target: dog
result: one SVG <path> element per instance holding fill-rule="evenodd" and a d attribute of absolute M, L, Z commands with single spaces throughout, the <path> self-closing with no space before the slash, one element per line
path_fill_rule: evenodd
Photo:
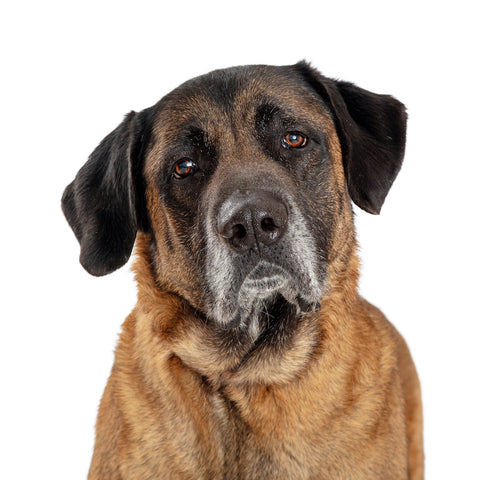
<path fill-rule="evenodd" d="M 90 273 L 100 277 L 126 264 L 135 245 L 134 271 L 138 285 L 138 303 L 123 325 L 112 371 L 99 408 L 94 451 L 89 473 L 90 480 L 203 479 L 369 479 L 422 479 L 424 467 L 421 394 L 418 377 L 406 343 L 381 312 L 357 294 L 359 263 L 351 203 L 372 214 L 378 214 L 403 161 L 406 136 L 406 113 L 404 105 L 391 96 L 374 94 L 351 83 L 329 79 L 304 61 L 291 66 L 251 66 L 223 69 L 189 80 L 148 109 L 130 113 L 97 147 L 62 196 L 62 209 L 80 244 L 80 263 Z"/>

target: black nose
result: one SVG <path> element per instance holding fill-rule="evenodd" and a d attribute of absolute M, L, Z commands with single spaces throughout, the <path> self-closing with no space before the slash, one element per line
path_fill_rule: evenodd
<path fill-rule="evenodd" d="M 261 190 L 259 191 L 235 192 L 221 205 L 217 218 L 217 228 L 220 235 L 231 248 L 239 252 L 274 244 L 279 240 L 287 229 L 288 221 L 287 209 L 283 202 L 269 192 Z"/>

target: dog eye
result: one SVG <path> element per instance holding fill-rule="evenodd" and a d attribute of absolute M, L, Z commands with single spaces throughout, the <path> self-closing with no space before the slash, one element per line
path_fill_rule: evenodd
<path fill-rule="evenodd" d="M 282 146 L 285 148 L 301 148 L 305 146 L 307 142 L 307 137 L 302 134 L 298 132 L 287 132 L 282 139 Z"/>
<path fill-rule="evenodd" d="M 196 171 L 198 167 L 192 160 L 184 158 L 180 160 L 175 164 L 173 173 L 173 177 L 177 179 L 182 179 L 187 177 L 191 175 Z"/>

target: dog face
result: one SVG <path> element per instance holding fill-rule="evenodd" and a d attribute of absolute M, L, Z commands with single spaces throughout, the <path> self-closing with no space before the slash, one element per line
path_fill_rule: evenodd
<path fill-rule="evenodd" d="M 148 209 L 153 217 L 154 235 L 161 247 L 157 247 L 158 265 L 163 267 L 162 278 L 167 278 L 173 289 L 185 282 L 185 269 L 190 270 L 189 283 L 177 291 L 217 323 L 226 327 L 239 326 L 247 328 L 255 337 L 261 329 L 261 323 L 273 308 L 300 314 L 315 308 L 325 288 L 326 267 L 331 226 L 339 205 L 345 197 L 342 176 L 336 175 L 329 150 L 327 129 L 334 131 L 333 123 L 321 99 L 303 82 L 283 70 L 250 67 L 246 69 L 231 69 L 193 80 L 174 92 L 160 103 L 156 116 L 153 146 L 146 159 Z"/>
<path fill-rule="evenodd" d="M 150 108 L 138 113 L 133 112 L 100 144 L 63 195 L 63 210 L 81 245 L 81 264 L 93 275 L 110 273 L 128 260 L 138 231 L 147 232 L 150 238 L 149 261 L 159 287 L 182 297 L 206 320 L 224 329 L 246 332 L 252 341 L 271 328 L 286 330 L 296 327 L 296 319 L 317 309 L 332 282 L 332 262 L 342 255 L 343 247 L 354 243 L 350 198 L 362 208 L 377 214 L 401 165 L 404 150 L 406 117 L 403 105 L 391 97 L 373 94 L 348 83 L 327 79 L 304 63 L 287 67 L 248 66 L 216 71 L 185 83 Z"/>

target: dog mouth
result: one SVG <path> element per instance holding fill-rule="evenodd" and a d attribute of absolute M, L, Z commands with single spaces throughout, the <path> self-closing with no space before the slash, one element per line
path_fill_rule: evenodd
<path fill-rule="evenodd" d="M 245 327 L 255 336 L 260 332 L 263 317 L 271 320 L 275 318 L 279 321 L 281 314 L 272 315 L 270 310 L 279 304 L 289 305 L 288 312 L 293 311 L 295 316 L 310 312 L 318 308 L 318 303 L 306 298 L 300 293 L 297 279 L 282 266 L 261 260 L 244 278 L 237 295 L 237 303 L 238 309 L 232 324 Z"/>
<path fill-rule="evenodd" d="M 240 291 L 250 296 L 252 295 L 260 299 L 268 298 L 269 297 L 276 292 L 284 289 L 291 280 L 290 275 L 281 267 L 261 260 L 245 278 L 241 286 Z"/>

